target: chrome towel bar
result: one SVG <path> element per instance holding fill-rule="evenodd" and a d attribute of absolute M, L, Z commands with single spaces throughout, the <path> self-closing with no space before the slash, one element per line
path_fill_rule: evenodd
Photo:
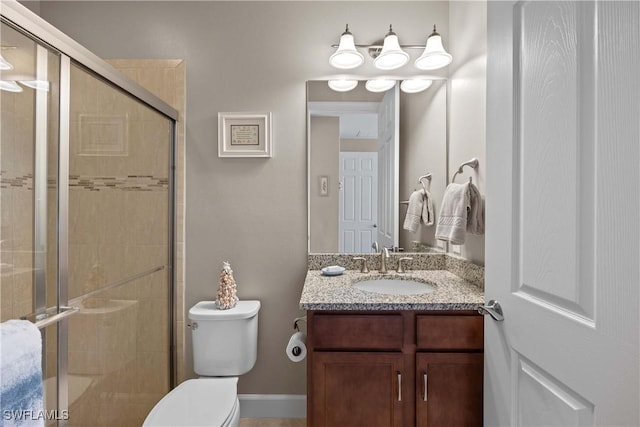
<path fill-rule="evenodd" d="M 35 315 L 26 316 L 21 319 L 26 320 L 31 320 L 35 325 L 39 329 L 43 329 L 51 325 L 59 322 L 64 319 L 69 317 L 79 312 L 80 308 L 78 307 L 60 307 L 60 310 L 55 312 L 54 314 L 46 313 Z M 29 318 L 27 317 L 35 317 L 35 321 Z"/>

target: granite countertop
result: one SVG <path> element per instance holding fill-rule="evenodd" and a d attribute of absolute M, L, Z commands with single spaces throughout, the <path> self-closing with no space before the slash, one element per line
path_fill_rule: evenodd
<path fill-rule="evenodd" d="M 484 296 L 482 288 L 446 270 L 413 270 L 400 274 L 393 272 L 382 275 L 374 270 L 368 273 L 361 273 L 357 270 L 347 270 L 341 276 L 323 276 L 320 270 L 308 270 L 300 301 L 300 309 L 305 310 L 475 310 L 480 305 L 484 305 Z M 382 277 L 412 279 L 431 282 L 436 285 L 436 289 L 433 293 L 418 295 L 389 295 L 362 291 L 352 286 L 355 281 Z"/>

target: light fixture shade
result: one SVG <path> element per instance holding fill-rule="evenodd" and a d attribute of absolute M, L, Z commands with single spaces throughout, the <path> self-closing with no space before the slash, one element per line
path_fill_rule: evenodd
<path fill-rule="evenodd" d="M 382 70 L 391 70 L 399 68 L 406 64 L 409 59 L 409 55 L 401 49 L 397 36 L 392 30 L 391 25 L 389 31 L 385 37 L 382 50 L 378 56 L 374 60 L 375 67 Z"/>
<path fill-rule="evenodd" d="M 417 93 L 425 90 L 431 86 L 433 82 L 432 80 L 424 78 L 412 78 L 414 79 L 409 79 L 402 81 L 400 87 L 403 92 L 408 93 Z"/>
<path fill-rule="evenodd" d="M 339 92 L 347 92 L 352 90 L 356 88 L 358 84 L 358 80 L 342 79 L 336 80 L 328 80 L 328 86 L 333 90 Z"/>
<path fill-rule="evenodd" d="M 13 69 L 13 68 L 12 64 L 11 64 L 0 55 L 0 70 L 9 70 Z"/>
<path fill-rule="evenodd" d="M 38 90 L 41 91 L 49 91 L 49 86 L 50 88 L 49 82 L 45 80 L 21 80 L 20 83 L 32 89 Z"/>
<path fill-rule="evenodd" d="M 384 92 L 394 87 L 396 83 L 396 80 L 383 78 L 369 80 L 365 83 L 365 87 L 368 91 L 373 92 Z"/>
<path fill-rule="evenodd" d="M 22 92 L 23 88 L 18 85 L 15 81 L 4 80 L 0 80 L 0 90 L 3 90 L 9 92 Z"/>
<path fill-rule="evenodd" d="M 428 37 L 425 49 L 422 55 L 415 61 L 415 65 L 418 69 L 425 70 L 435 70 L 446 66 L 450 64 L 452 60 L 452 56 L 446 52 L 443 46 L 441 37 L 437 32 L 434 24 L 434 29 L 431 35 Z"/>
<path fill-rule="evenodd" d="M 329 61 L 333 67 L 341 69 L 352 69 L 364 64 L 364 56 L 359 52 L 356 49 L 353 35 L 348 31 L 348 24 L 345 31 L 341 36 L 339 45 L 335 53 L 330 56 Z"/>

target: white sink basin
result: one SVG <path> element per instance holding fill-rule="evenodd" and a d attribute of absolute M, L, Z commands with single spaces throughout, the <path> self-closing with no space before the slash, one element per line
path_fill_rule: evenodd
<path fill-rule="evenodd" d="M 355 282 L 353 285 L 354 288 L 367 292 L 382 294 L 399 295 L 416 295 L 432 293 L 436 290 L 436 286 L 427 283 L 419 282 L 414 280 L 385 278 L 383 279 L 371 279 Z"/>

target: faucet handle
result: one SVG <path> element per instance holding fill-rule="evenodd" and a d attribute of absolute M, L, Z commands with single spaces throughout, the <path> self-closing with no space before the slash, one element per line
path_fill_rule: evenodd
<path fill-rule="evenodd" d="M 403 273 L 406 271 L 403 264 L 403 261 L 407 261 L 412 260 L 414 259 L 411 257 L 401 257 L 400 259 L 399 257 L 398 264 L 397 273 Z"/>
<path fill-rule="evenodd" d="M 368 273 L 369 271 L 367 264 L 367 259 L 363 257 L 354 257 L 353 260 L 356 261 L 358 260 L 361 261 L 360 270 L 361 273 Z"/>

